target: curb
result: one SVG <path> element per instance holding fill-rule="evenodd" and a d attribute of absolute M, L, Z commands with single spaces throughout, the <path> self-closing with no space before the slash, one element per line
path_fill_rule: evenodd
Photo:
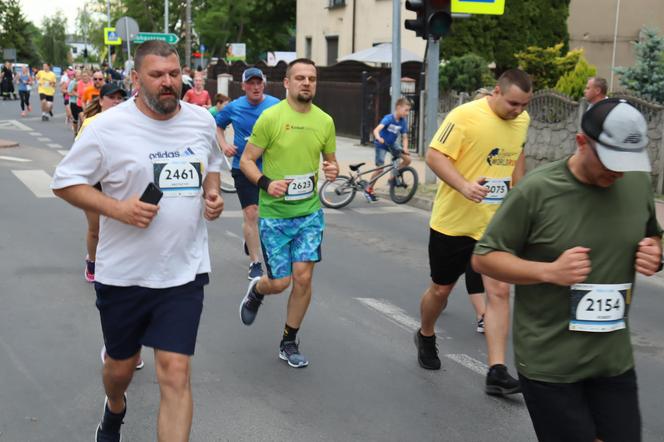
<path fill-rule="evenodd" d="M 15 141 L 0 139 L 0 148 L 8 148 L 15 147 L 19 146 L 19 143 Z"/>
<path fill-rule="evenodd" d="M 419 196 L 416 193 L 411 200 L 404 204 L 418 208 L 427 211 L 431 211 L 433 204 L 433 200 Z M 375 191 L 376 195 L 388 201 L 392 202 L 389 195 L 388 191 L 381 189 L 376 189 Z"/>

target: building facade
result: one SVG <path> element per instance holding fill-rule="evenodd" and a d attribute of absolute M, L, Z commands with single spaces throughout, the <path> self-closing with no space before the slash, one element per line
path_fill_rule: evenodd
<path fill-rule="evenodd" d="M 327 66 L 334 64 L 343 56 L 383 43 L 392 42 L 392 0 L 297 0 L 296 35 L 296 55 L 313 59 L 318 65 Z M 415 12 L 405 10 L 405 1 L 401 0 L 401 46 L 424 57 L 425 41 L 403 27 L 404 20 L 416 17 Z"/>
<path fill-rule="evenodd" d="M 583 48 L 588 61 L 597 67 L 599 76 L 603 77 L 613 83 L 612 91 L 621 89 L 617 76 L 612 75 L 612 66 L 631 66 L 634 62 L 633 43 L 638 40 L 639 32 L 644 25 L 657 28 L 664 32 L 664 0 L 572 0 L 570 4 L 570 12 L 568 20 L 568 30 L 570 35 L 569 48 Z M 615 41 L 615 62 L 614 59 L 614 39 Z"/>

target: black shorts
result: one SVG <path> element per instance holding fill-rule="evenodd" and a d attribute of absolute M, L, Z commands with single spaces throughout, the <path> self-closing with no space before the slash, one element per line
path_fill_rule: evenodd
<path fill-rule="evenodd" d="M 473 269 L 469 262 L 466 269 L 465 274 L 465 283 L 467 291 L 469 295 L 484 293 L 485 290 L 481 275 Z"/>
<path fill-rule="evenodd" d="M 65 97 L 63 96 L 64 105 L 66 106 L 69 105 L 69 97 Z"/>
<path fill-rule="evenodd" d="M 40 93 L 39 96 L 40 100 L 42 101 L 53 102 L 54 100 L 54 96 Z"/>
<path fill-rule="evenodd" d="M 208 274 L 198 274 L 194 281 L 173 288 L 154 289 L 137 286 L 121 287 L 107 285 L 95 282 L 97 298 L 96 305 L 100 313 L 102 330 L 107 353 L 111 358 L 121 360 L 127 359 L 137 353 L 142 346 L 188 355 L 194 354 L 196 340 L 203 304 L 203 288 L 209 281 Z"/>
<path fill-rule="evenodd" d="M 454 284 L 470 265 L 470 261 L 472 256 L 474 247 L 477 241 L 471 237 L 461 236 L 449 236 L 441 233 L 431 228 L 428 248 L 431 280 L 436 284 L 441 285 L 447 285 Z"/>
<path fill-rule="evenodd" d="M 519 373 L 523 395 L 539 442 L 589 442 L 599 439 L 605 442 L 641 442 L 641 420 L 639 408 L 636 376 L 633 368 L 622 374 L 614 377 L 589 379 L 570 384 L 541 382 L 529 379 Z"/>
<path fill-rule="evenodd" d="M 233 168 L 231 172 L 239 200 L 243 209 L 251 205 L 257 205 L 259 197 L 259 188 L 250 181 L 247 178 L 241 170 Z"/>
<path fill-rule="evenodd" d="M 72 101 L 70 101 L 70 107 L 72 114 L 72 118 L 74 122 L 78 122 L 79 118 L 79 114 L 82 112 L 82 108 L 80 107 L 76 104 L 76 100 Z"/>

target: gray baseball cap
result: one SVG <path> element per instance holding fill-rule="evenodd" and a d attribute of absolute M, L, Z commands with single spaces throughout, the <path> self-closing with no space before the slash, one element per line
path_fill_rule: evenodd
<path fill-rule="evenodd" d="M 638 171 L 651 172 L 651 165 L 646 148 L 648 141 L 648 128 L 645 118 L 638 109 L 624 99 L 610 98 L 601 101 L 592 106 L 583 116 L 581 126 L 583 133 L 596 142 L 596 149 L 599 159 L 607 169 L 618 172 Z"/>

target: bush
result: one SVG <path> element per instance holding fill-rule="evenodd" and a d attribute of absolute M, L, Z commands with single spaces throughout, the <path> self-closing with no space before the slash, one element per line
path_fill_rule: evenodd
<path fill-rule="evenodd" d="M 488 67 L 488 63 L 485 59 L 478 55 L 470 53 L 462 56 L 451 58 L 447 63 L 440 67 L 439 74 L 439 82 L 441 91 L 448 91 L 453 90 L 457 92 L 464 92 L 471 93 L 484 86 L 493 84 L 494 80 L 491 72 Z"/>
<path fill-rule="evenodd" d="M 588 78 L 596 76 L 596 67 L 588 63 L 584 56 L 583 57 L 582 52 L 574 69 L 568 72 L 561 77 L 556 84 L 555 89 L 560 92 L 569 96 L 578 101 L 583 95 Z"/>
<path fill-rule="evenodd" d="M 520 68 L 530 74 L 533 80 L 534 90 L 554 88 L 561 77 L 574 70 L 582 55 L 582 50 L 572 50 L 563 55 L 563 42 L 551 47 L 543 48 L 536 46 L 530 46 L 524 51 L 515 54 Z"/>

